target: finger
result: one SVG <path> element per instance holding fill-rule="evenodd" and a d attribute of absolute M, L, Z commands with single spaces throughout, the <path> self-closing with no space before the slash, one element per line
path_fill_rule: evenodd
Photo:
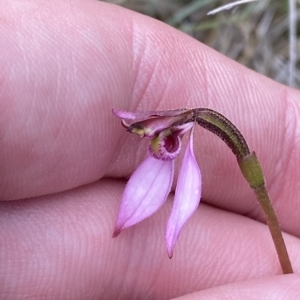
<path fill-rule="evenodd" d="M 187 295 L 177 298 L 179 300 L 216 300 L 220 299 L 241 300 L 239 299 L 248 300 L 254 300 L 258 299 L 271 300 L 281 300 L 285 299 L 290 300 L 297 300 L 300 296 L 299 283 L 300 285 L 300 278 L 298 274 L 292 274 L 294 275 L 274 276 L 241 282 L 232 283 Z"/>
<path fill-rule="evenodd" d="M 249 143 L 251 149 L 255 149 L 265 171 L 271 195 L 274 200 L 283 228 L 288 232 L 300 234 L 295 225 L 299 204 L 296 200 L 298 182 L 300 178 L 299 163 L 299 115 L 298 92 L 279 85 L 236 64 L 190 38 L 158 22 L 123 9 L 94 1 L 80 1 L 75 3 L 67 0 L 56 2 L 28 0 L 21 5 L 8 1 L 1 1 L 2 19 L 6 20 L 1 28 L 1 35 L 5 42 L 1 50 L 1 68 L 3 72 L 1 94 L 2 103 L 1 134 L 2 147 L 0 155 L 2 162 L 0 190 L 0 199 L 16 199 L 61 191 L 93 181 L 103 176 L 121 177 L 129 175 L 145 155 L 146 142 L 141 143 L 136 137 L 129 137 L 110 113 L 111 108 L 150 110 L 184 107 L 210 107 L 223 113 L 239 127 Z M 199 130 L 196 136 L 195 151 L 203 172 L 204 198 L 213 205 L 261 219 L 258 207 L 237 168 L 235 159 L 223 143 L 208 133 Z"/>
<path fill-rule="evenodd" d="M 0 6 L 2 25 L 0 31 L 2 43 L 0 59 L 1 63 L 1 133 L 1 179 L 0 190 L 2 199 L 14 199 L 39 195 L 63 190 L 95 180 L 104 175 L 118 142 L 116 131 L 118 124 L 111 115 L 111 108 L 130 101 L 133 74 L 128 73 L 131 66 L 128 42 L 121 35 L 113 38 L 114 32 L 118 31 L 117 22 L 118 16 L 113 14 L 105 4 L 102 9 L 96 1 L 64 1 L 54 2 L 29 0 L 21 3 L 6 1 L 1 1 Z M 106 14 L 107 21 L 100 16 Z"/>
<path fill-rule="evenodd" d="M 232 282 L 273 275 L 281 273 L 280 267 L 270 235 L 266 226 L 247 218 L 204 205 L 200 207 L 184 229 L 176 246 L 173 258 L 169 260 L 164 243 L 164 234 L 167 217 L 170 213 L 172 204 L 169 200 L 158 213 L 136 226 L 125 230 L 116 239 L 111 238 L 120 197 L 125 184 L 114 180 L 102 180 L 98 183 L 59 194 L 20 201 L 0 203 L 0 294 L 5 299 L 14 299 L 14 295 L 27 295 L 27 299 L 35 299 L 39 297 L 61 299 L 142 299 L 146 298 L 157 299 L 168 299 L 192 292 Z M 295 272 L 299 272 L 300 268 L 299 252 L 300 248 L 300 240 L 286 234 L 285 237 Z"/>

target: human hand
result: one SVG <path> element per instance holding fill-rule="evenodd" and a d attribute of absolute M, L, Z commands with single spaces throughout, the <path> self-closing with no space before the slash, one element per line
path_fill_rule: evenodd
<path fill-rule="evenodd" d="M 241 299 L 297 299 L 300 295 L 299 286 L 300 278 L 297 274 L 277 276 L 281 271 L 272 240 L 255 197 L 240 173 L 235 158 L 222 141 L 200 128 L 195 131 L 195 151 L 203 176 L 203 195 L 200 207 L 186 225 L 177 243 L 173 259 L 168 259 L 164 243 L 165 226 L 172 204 L 171 196 L 159 212 L 135 226 L 124 231 L 115 239 L 111 238 L 118 208 L 126 181 L 145 156 L 147 142 L 126 133 L 111 113 L 112 108 L 135 110 L 161 110 L 185 107 L 208 107 L 218 111 L 227 117 L 240 129 L 252 150 L 256 151 L 264 171 L 271 198 L 285 234 L 285 239 L 295 273 L 299 271 L 300 232 L 299 221 L 300 144 L 299 119 L 300 111 L 299 92 L 278 84 L 235 63 L 187 36 L 159 22 L 118 7 L 94 1 L 42 1 L 34 0 L 14 1 L 2 0 L 0 4 L 0 19 L 1 53 L 0 58 L 1 150 L 0 217 L 0 299 L 167 299 L 184 295 L 181 299 Z"/>

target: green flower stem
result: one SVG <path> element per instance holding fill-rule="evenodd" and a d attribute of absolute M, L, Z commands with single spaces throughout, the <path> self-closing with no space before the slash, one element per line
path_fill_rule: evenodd
<path fill-rule="evenodd" d="M 293 271 L 286 247 L 279 224 L 278 220 L 268 194 L 265 185 L 262 169 L 254 151 L 250 154 L 248 146 L 244 138 L 237 128 L 227 119 L 222 115 L 215 111 L 205 108 L 199 108 L 194 110 L 194 119 L 199 125 L 215 134 L 221 138 L 233 152 L 237 158 L 238 163 L 243 174 L 248 183 L 255 194 L 258 201 L 264 212 L 269 229 L 275 246 L 282 270 L 284 274 L 293 273 Z"/>
<path fill-rule="evenodd" d="M 249 184 L 255 195 L 264 212 L 269 229 L 274 243 L 281 266 L 282 270 L 284 274 L 293 273 L 293 271 L 286 247 L 278 221 L 277 217 L 271 202 L 265 186 L 265 183 L 261 167 L 256 155 L 254 151 L 250 154 L 242 159 L 238 159 L 239 166 L 245 178 Z"/>

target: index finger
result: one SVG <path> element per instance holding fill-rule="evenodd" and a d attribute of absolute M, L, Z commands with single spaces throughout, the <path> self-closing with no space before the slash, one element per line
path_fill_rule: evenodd
<path fill-rule="evenodd" d="M 145 155 L 146 142 L 141 142 L 135 137 L 128 135 L 111 114 L 112 107 L 130 110 L 159 110 L 184 107 L 208 107 L 218 111 L 230 119 L 243 133 L 251 149 L 255 149 L 264 169 L 272 198 L 275 202 L 284 228 L 293 234 L 299 206 L 296 200 L 297 184 L 300 178 L 299 163 L 299 105 L 297 101 L 300 92 L 289 89 L 242 67 L 183 34 L 161 23 L 118 7 L 94 1 L 71 2 L 67 0 L 53 3 L 28 0 L 21 3 L 2 1 L 0 7 L 2 23 L 0 34 L 3 41 L 0 59 L 2 73 L 1 86 L 1 135 L 2 145 L 0 154 L 2 165 L 0 188 L 0 199 L 17 199 L 62 191 L 93 181 L 104 176 L 122 177 L 129 176 Z M 204 200 L 214 205 L 259 218 L 259 208 L 238 169 L 234 157 L 221 141 L 199 130 L 194 148 L 203 173 Z"/>

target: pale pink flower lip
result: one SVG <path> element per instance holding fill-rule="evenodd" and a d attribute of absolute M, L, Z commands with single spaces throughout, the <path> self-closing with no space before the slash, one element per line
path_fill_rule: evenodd
<path fill-rule="evenodd" d="M 174 160 L 163 161 L 155 159 L 149 156 L 142 163 L 131 176 L 125 188 L 118 215 L 113 237 L 117 236 L 122 230 L 139 222 L 148 217 L 158 210 L 165 201 L 170 192 L 173 180 L 174 168 Z"/>

